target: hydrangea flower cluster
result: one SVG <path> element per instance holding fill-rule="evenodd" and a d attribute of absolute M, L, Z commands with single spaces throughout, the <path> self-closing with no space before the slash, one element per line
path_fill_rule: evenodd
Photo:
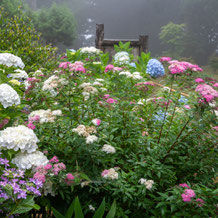
<path fill-rule="evenodd" d="M 107 144 L 104 144 L 101 150 L 102 151 L 108 154 L 109 154 L 112 153 L 110 154 L 116 153 L 116 149 L 112 146 Z"/>
<path fill-rule="evenodd" d="M 173 61 L 169 61 L 170 66 L 168 67 L 170 75 L 171 74 L 179 74 L 184 73 L 188 70 L 196 72 L 198 71 L 200 72 L 204 71 L 197 65 L 194 65 L 188 62 L 182 61 L 183 62 L 179 62 L 178 60 L 171 60 Z"/>
<path fill-rule="evenodd" d="M 181 187 L 186 189 L 184 191 L 182 195 L 181 193 L 182 200 L 185 202 L 190 202 L 195 196 L 196 198 L 196 195 L 194 191 L 194 190 L 191 189 L 188 185 L 189 184 L 184 183 L 183 184 L 179 184 L 180 188 Z M 199 207 L 202 207 L 204 204 L 204 200 L 200 198 L 197 198 L 195 201 Z"/>
<path fill-rule="evenodd" d="M 22 125 L 20 125 L 16 127 L 9 127 L 1 131 L 0 132 L 0 149 L 12 149 L 15 151 L 21 150 L 21 152 L 24 152 L 31 153 L 37 150 L 37 142 L 39 142 L 39 141 L 33 130 L 30 129 Z"/>
<path fill-rule="evenodd" d="M 150 59 L 148 62 L 146 72 L 148 74 L 152 77 L 156 78 L 162 76 L 164 76 L 165 72 L 163 65 L 158 60 L 154 59 Z"/>
<path fill-rule="evenodd" d="M 94 135 L 92 135 L 90 134 L 97 133 L 96 128 L 93 126 L 89 127 L 82 125 L 80 125 L 76 128 L 72 129 L 72 132 L 74 132 L 81 136 L 85 137 L 86 139 L 86 143 L 89 144 L 90 144 L 98 140 L 98 137 Z"/>
<path fill-rule="evenodd" d="M 121 67 L 114 67 L 114 65 L 110 64 L 108 65 L 107 65 L 104 72 L 105 72 L 105 73 L 110 71 L 117 72 L 121 71 L 124 69 Z"/>
<path fill-rule="evenodd" d="M 17 73 L 9 74 L 9 76 L 15 79 L 23 79 L 24 80 L 28 78 L 28 74 L 23 70 L 17 69 L 13 71 Z"/>
<path fill-rule="evenodd" d="M 90 96 L 90 94 L 94 94 L 93 95 L 98 93 L 98 92 L 97 88 L 93 87 L 94 86 L 90 83 L 82 83 L 80 86 L 79 84 L 79 88 L 83 89 L 82 95 L 84 96 L 84 100 L 88 100 Z"/>
<path fill-rule="evenodd" d="M 142 178 L 139 180 L 139 183 L 146 186 L 146 189 L 151 190 L 154 183 L 154 181 L 153 180 L 149 180 Z"/>
<path fill-rule="evenodd" d="M 80 52 L 81 54 L 85 54 L 90 56 L 99 55 L 101 52 L 101 50 L 94 47 L 82 47 L 84 48 L 80 48 Z"/>
<path fill-rule="evenodd" d="M 12 54 L 8 53 L 0 53 L 0 65 L 3 64 L 1 65 L 6 65 L 8 67 L 15 66 L 13 67 L 18 67 L 22 69 L 26 66 L 24 64 L 21 59 L 21 58 L 18 57 Z"/>
<path fill-rule="evenodd" d="M 37 167 L 34 175 L 33 178 L 38 180 L 42 182 L 43 184 L 43 191 L 45 195 L 50 194 L 53 196 L 55 196 L 55 191 L 53 185 L 53 178 L 55 179 L 58 175 L 67 185 L 71 185 L 74 181 L 75 178 L 71 173 L 65 174 L 66 167 L 64 163 L 58 161 L 60 160 L 55 156 L 53 158 L 48 161 L 50 162 L 45 165 L 42 165 Z M 61 175 L 59 174 L 62 173 Z"/>
<path fill-rule="evenodd" d="M 99 126 L 101 124 L 101 120 L 96 118 L 97 119 L 93 119 L 92 122 L 95 126 Z"/>
<path fill-rule="evenodd" d="M 21 102 L 20 103 L 20 98 L 16 91 L 10 86 L 9 85 L 4 83 L 0 85 L 0 102 L 3 106 L 5 108 L 15 105 L 19 105 Z"/>
<path fill-rule="evenodd" d="M 50 76 L 46 81 L 44 81 L 42 89 L 44 91 L 48 91 L 54 96 L 58 95 L 57 94 L 57 91 L 56 93 L 55 88 L 59 88 L 57 87 L 60 86 L 67 85 L 68 83 L 68 81 L 55 75 Z"/>
<path fill-rule="evenodd" d="M 110 168 L 110 169 L 107 170 L 107 169 L 102 172 L 101 175 L 103 178 L 109 179 L 113 180 L 118 179 L 118 174 L 114 168 Z"/>
<path fill-rule="evenodd" d="M 164 56 L 160 58 L 160 61 L 163 62 L 168 62 L 172 60 L 172 59 L 173 58 Z"/>
<path fill-rule="evenodd" d="M 25 152 L 25 153 L 20 152 L 16 154 L 14 158 L 12 159 L 12 163 L 14 164 L 20 169 L 24 170 L 29 169 L 33 169 L 41 165 L 46 165 L 48 163 L 48 159 L 47 158 L 43 153 L 39 151 L 34 151 L 36 152 L 29 153 Z"/>
<path fill-rule="evenodd" d="M 200 84 L 196 87 L 195 91 L 196 91 L 207 101 L 205 102 L 210 102 L 214 100 L 214 99 L 218 97 L 218 92 L 210 86 L 206 84 Z"/>
<path fill-rule="evenodd" d="M 35 121 L 39 120 L 40 123 L 43 123 L 54 122 L 57 116 L 61 116 L 62 115 L 62 111 L 61 110 L 57 110 L 51 111 L 50 109 L 46 110 L 40 109 L 42 110 L 37 110 L 30 113 L 28 117 L 29 122 Z"/>
<path fill-rule="evenodd" d="M 77 61 L 73 63 L 69 62 L 62 62 L 59 64 L 59 68 L 61 68 L 65 69 L 69 68 L 69 71 L 78 72 L 80 72 L 85 73 L 86 71 L 83 65 L 84 65 L 84 63 L 80 61 Z"/>
<path fill-rule="evenodd" d="M 120 75 L 125 75 L 128 77 L 126 78 L 131 78 L 137 80 L 139 80 L 143 78 L 140 74 L 140 72 L 133 72 L 131 75 L 131 73 L 127 71 L 123 71 L 118 74 Z"/>
<path fill-rule="evenodd" d="M 128 52 L 122 51 L 123 52 L 119 52 L 115 54 L 114 59 L 115 63 L 123 65 L 124 64 L 129 64 L 130 60 L 130 58 Z"/>
<path fill-rule="evenodd" d="M 196 78 L 195 81 L 197 83 L 205 83 L 205 81 L 201 78 Z"/>

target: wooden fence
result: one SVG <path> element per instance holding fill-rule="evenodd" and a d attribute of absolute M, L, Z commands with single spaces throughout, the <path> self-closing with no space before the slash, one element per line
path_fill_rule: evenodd
<path fill-rule="evenodd" d="M 115 54 L 114 45 L 118 45 L 120 41 L 124 43 L 129 42 L 130 42 L 130 46 L 132 49 L 132 54 L 136 57 L 140 55 L 142 51 L 143 52 L 148 52 L 148 36 L 146 35 L 141 35 L 140 34 L 139 39 L 129 39 L 131 40 L 125 39 L 105 39 L 104 36 L 104 24 L 96 24 L 96 38 L 95 42 L 96 44 L 96 48 L 100 49 L 104 52 L 108 52 L 110 55 L 110 57 L 114 55 Z"/>

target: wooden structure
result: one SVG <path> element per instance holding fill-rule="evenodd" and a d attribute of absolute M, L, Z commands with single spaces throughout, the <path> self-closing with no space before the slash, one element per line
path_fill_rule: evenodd
<path fill-rule="evenodd" d="M 143 52 L 148 52 L 148 36 L 146 35 L 140 35 L 138 40 L 136 39 L 130 39 L 132 40 L 124 39 L 105 39 L 104 36 L 104 24 L 96 24 L 96 38 L 95 42 L 96 44 L 96 48 L 100 49 L 104 52 L 108 52 L 110 55 L 110 57 L 114 55 L 115 54 L 114 45 L 118 45 L 118 44 L 120 41 L 124 43 L 129 42 L 130 42 L 130 46 L 132 49 L 132 54 L 136 57 L 140 55 L 142 51 Z"/>

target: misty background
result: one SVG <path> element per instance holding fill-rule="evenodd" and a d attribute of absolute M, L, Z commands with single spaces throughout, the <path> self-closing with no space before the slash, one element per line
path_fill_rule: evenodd
<path fill-rule="evenodd" d="M 90 46 L 95 45 L 95 38 L 96 24 L 103 23 L 105 26 L 105 38 L 118 39 L 137 39 L 139 35 L 149 35 L 149 49 L 154 57 L 165 55 L 169 55 L 175 58 L 184 58 L 188 60 L 194 60 L 197 64 L 206 65 L 211 58 L 217 57 L 218 51 L 218 0 L 26 0 L 26 2 L 33 12 L 41 13 L 37 18 L 33 16 L 33 21 L 35 18 L 36 28 L 45 36 L 46 43 L 50 43 L 60 48 L 60 51 L 64 51 L 67 47 L 77 49 L 84 46 Z M 70 12 L 75 23 L 71 25 L 71 30 L 66 24 L 65 31 L 63 21 L 58 21 L 57 11 L 53 18 L 48 18 L 52 20 L 56 19 L 56 23 L 51 25 L 62 25 L 62 32 L 66 31 L 66 35 L 58 36 L 54 40 L 48 33 L 46 38 L 46 30 L 49 27 L 43 29 L 42 24 L 48 21 L 42 19 L 43 13 L 46 18 L 46 13 L 55 3 L 57 8 L 66 7 Z"/>

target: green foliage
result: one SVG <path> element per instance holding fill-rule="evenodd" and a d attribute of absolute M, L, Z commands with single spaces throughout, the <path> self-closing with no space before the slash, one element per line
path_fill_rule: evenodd
<path fill-rule="evenodd" d="M 146 72 L 147 66 L 147 64 L 150 59 L 151 59 L 151 55 L 149 51 L 149 53 L 145 53 L 143 52 L 140 54 L 142 55 L 137 57 L 138 61 L 138 64 L 136 61 L 136 70 L 139 72 L 143 72 L 145 76 Z"/>
<path fill-rule="evenodd" d="M 120 41 L 118 45 L 114 45 L 114 48 L 116 52 L 127 51 L 125 52 L 131 53 L 132 49 L 131 47 L 130 49 L 130 42 L 123 43 Z"/>
<path fill-rule="evenodd" d="M 80 203 L 79 199 L 77 196 L 74 201 L 73 200 L 67 211 L 65 215 L 63 215 L 54 208 L 52 208 L 54 214 L 56 218 L 69 218 L 73 217 L 73 214 L 75 214 L 74 218 L 83 218 L 84 216 Z M 92 217 L 95 218 L 103 218 L 103 216 L 105 213 L 105 200 L 104 198 L 101 204 Z M 113 201 L 113 203 L 106 217 L 107 218 L 114 218 L 116 213 L 116 201 Z"/>
<path fill-rule="evenodd" d="M 30 19 L 24 15 L 20 8 L 18 15 L 10 18 L 6 16 L 7 12 L 4 8 L 0 8 L 0 26 L 2 27 L 0 30 L 0 52 L 5 50 L 15 55 L 22 57 L 23 62 L 25 62 L 26 68 L 24 68 L 28 71 L 32 70 L 36 70 L 41 67 L 54 68 L 56 63 L 56 51 L 57 49 L 50 46 L 43 46 L 39 41 L 41 36 L 36 32 Z"/>
<path fill-rule="evenodd" d="M 42 33 L 42 36 L 45 40 L 47 44 L 50 43 L 53 45 L 56 45 L 61 42 L 65 45 L 72 45 L 73 42 L 76 36 L 75 27 L 76 29 L 75 20 L 75 19 L 70 10 L 70 9 L 65 6 L 61 5 L 57 5 L 54 3 L 50 8 L 46 8 L 36 11 L 34 22 L 34 25 L 37 30 L 38 31 Z"/>
<path fill-rule="evenodd" d="M 162 44 L 166 45 L 168 49 L 166 52 L 168 55 L 176 58 L 181 57 L 182 54 L 184 50 L 185 31 L 186 24 L 176 24 L 172 22 L 171 22 L 166 25 L 161 27 L 161 31 L 159 35 L 160 41 L 161 39 Z"/>

